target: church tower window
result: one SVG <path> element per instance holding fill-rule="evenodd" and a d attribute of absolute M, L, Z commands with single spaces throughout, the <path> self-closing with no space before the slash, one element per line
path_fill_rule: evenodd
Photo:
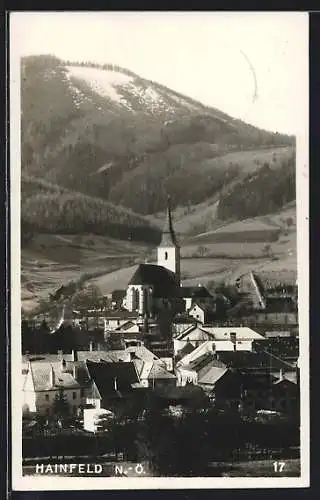
<path fill-rule="evenodd" d="M 170 198 L 168 198 L 168 204 L 167 215 L 164 227 L 162 233 L 162 239 L 157 251 L 157 264 L 164 267 L 175 274 L 179 283 L 180 283 L 180 248 L 178 243 L 176 237 L 173 227 L 172 217 L 170 203 Z"/>

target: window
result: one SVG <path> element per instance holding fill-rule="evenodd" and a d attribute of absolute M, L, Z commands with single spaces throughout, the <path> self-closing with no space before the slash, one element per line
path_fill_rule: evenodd
<path fill-rule="evenodd" d="M 76 392 L 73 392 L 73 396 L 72 394 L 73 399 L 76 399 Z"/>
<path fill-rule="evenodd" d="M 49 401 L 49 394 L 46 394 L 45 396 L 45 400 L 48 401 Z"/>
<path fill-rule="evenodd" d="M 166 250 L 165 255 L 165 260 L 168 260 L 168 253 Z"/>

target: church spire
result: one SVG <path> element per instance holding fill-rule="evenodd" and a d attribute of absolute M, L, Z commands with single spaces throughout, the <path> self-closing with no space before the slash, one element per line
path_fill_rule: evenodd
<path fill-rule="evenodd" d="M 173 227 L 172 218 L 171 207 L 171 203 L 170 196 L 168 196 L 167 199 L 167 214 L 165 223 L 163 228 L 162 235 L 160 246 L 168 247 L 169 246 L 178 246 L 178 245 L 175 233 Z"/>

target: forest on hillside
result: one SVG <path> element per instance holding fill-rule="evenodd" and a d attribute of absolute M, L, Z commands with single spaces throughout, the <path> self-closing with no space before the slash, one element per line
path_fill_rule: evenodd
<path fill-rule="evenodd" d="M 256 172 L 250 174 L 242 181 L 236 184 L 231 190 L 220 197 L 217 214 L 221 220 L 227 220 L 232 218 L 243 219 L 273 213 L 277 211 L 285 205 L 296 199 L 296 175 L 295 154 L 286 159 L 283 159 L 280 167 L 274 168 L 267 162 Z"/>
<path fill-rule="evenodd" d="M 230 117 L 221 111 L 207 107 L 160 84 L 143 79 L 131 71 L 115 65 L 98 65 L 89 61 L 63 61 L 51 55 L 22 57 L 21 68 L 21 102 L 22 196 L 22 234 L 31 235 L 33 231 L 68 232 L 94 232 L 120 238 L 157 242 L 158 232 L 140 214 L 152 214 L 165 210 L 167 195 L 171 195 L 173 206 L 192 206 L 220 195 L 219 218 L 224 219 L 257 215 L 279 207 L 282 202 L 292 198 L 291 178 L 284 166 L 274 172 L 260 173 L 243 181 L 243 163 L 239 162 L 216 162 L 229 152 L 266 149 L 272 150 L 282 146 L 292 147 L 295 141 L 293 137 L 262 130 Z M 126 87 L 116 88 L 130 106 L 126 108 L 94 92 L 88 83 L 70 76 L 67 69 L 70 64 L 111 71 L 119 71 L 133 78 L 132 85 L 140 89 L 153 89 L 171 111 L 169 119 L 165 112 L 152 114 L 145 103 Z M 247 186 L 247 182 L 255 188 L 251 191 Z M 238 180 L 236 187 L 230 187 Z"/>
<path fill-rule="evenodd" d="M 22 177 L 21 218 L 22 244 L 27 243 L 35 232 L 64 233 L 74 234 L 87 232 L 98 234 L 107 235 L 114 238 L 157 243 L 160 237 L 159 230 L 151 226 L 149 221 L 129 211 L 113 205 L 103 200 L 67 190 L 44 181 L 23 175 Z"/>

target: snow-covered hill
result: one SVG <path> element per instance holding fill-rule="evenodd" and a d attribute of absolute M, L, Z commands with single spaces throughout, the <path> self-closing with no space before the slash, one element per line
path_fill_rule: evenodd
<path fill-rule="evenodd" d="M 204 112 L 204 106 L 192 102 L 166 89 L 166 91 L 158 85 L 138 77 L 128 75 L 118 70 L 108 70 L 99 68 L 83 66 L 70 65 L 66 66 L 67 72 L 66 76 L 68 80 L 70 89 L 73 95 L 74 103 L 77 108 L 84 102 L 89 100 L 85 92 L 81 88 L 81 83 L 86 85 L 93 93 L 98 95 L 106 100 L 106 104 L 111 102 L 124 109 L 134 113 L 142 110 L 146 113 L 156 116 L 166 114 L 168 118 L 173 117 L 178 113 L 184 112 Z"/>

